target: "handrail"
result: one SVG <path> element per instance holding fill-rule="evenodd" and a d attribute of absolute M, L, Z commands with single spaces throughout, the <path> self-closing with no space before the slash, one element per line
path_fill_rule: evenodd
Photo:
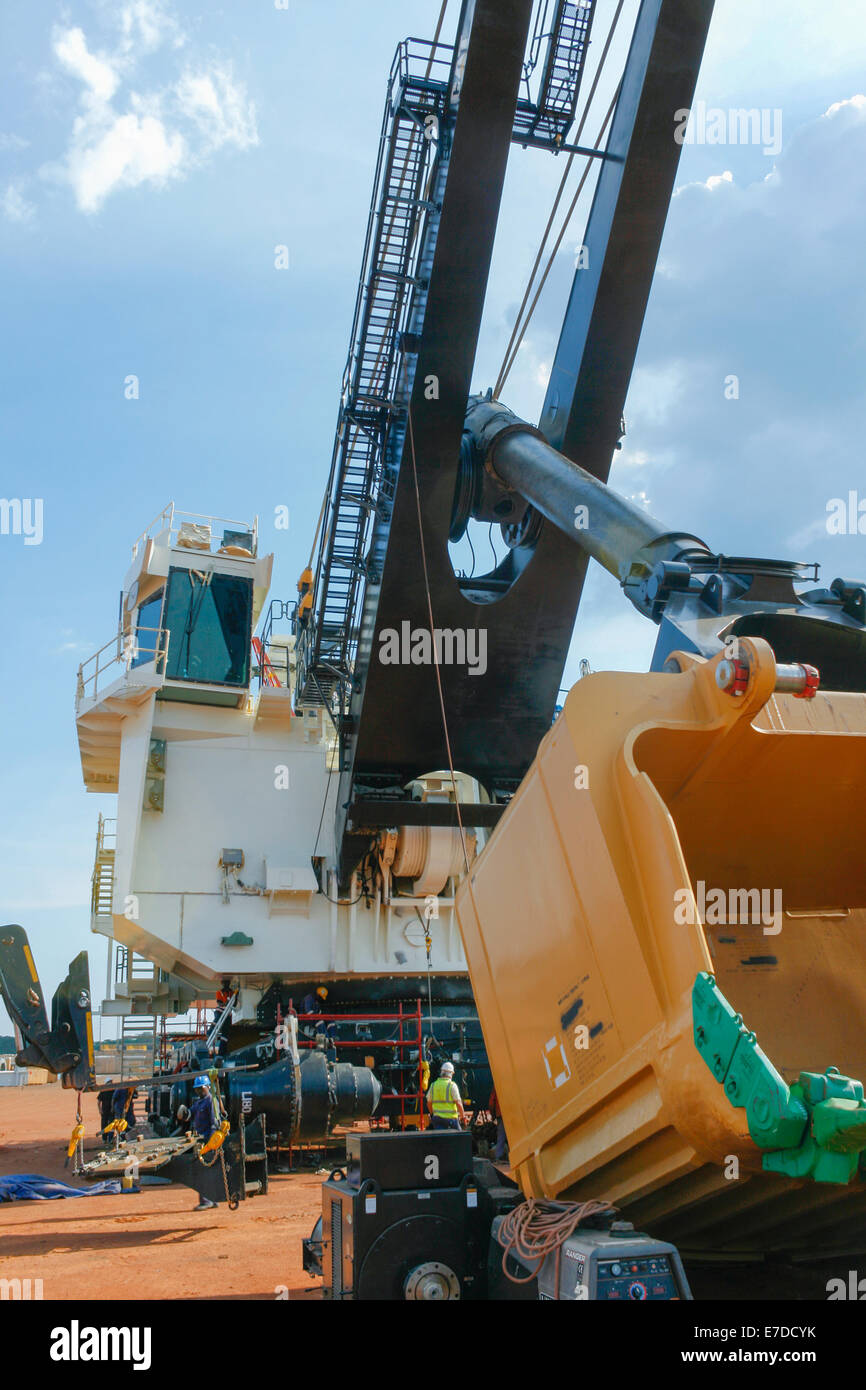
<path fill-rule="evenodd" d="M 174 502 L 170 502 L 153 520 L 135 541 L 132 548 L 132 558 L 136 558 L 141 545 L 156 534 L 169 531 L 169 544 L 185 522 L 202 523 L 218 523 L 225 527 L 234 528 L 240 531 L 250 533 L 252 537 L 252 554 L 257 556 L 259 520 L 256 515 L 251 523 L 217 515 L 198 513 L 177 509 Z"/>
<path fill-rule="evenodd" d="M 104 908 L 106 899 L 110 900 L 113 889 L 114 873 L 113 857 L 116 844 L 116 817 L 107 818 L 99 812 L 96 839 L 96 849 L 91 880 L 91 914 L 94 918 L 104 914 L 100 910 Z M 115 839 L 115 845 L 109 846 L 105 843 L 108 838 Z M 111 860 L 106 860 L 103 856 L 111 853 Z M 112 824 L 115 828 L 111 830 L 106 828 Z M 104 891 L 108 885 L 108 892 Z"/>
<path fill-rule="evenodd" d="M 253 652 L 259 668 L 259 684 L 274 688 L 280 687 L 281 683 L 268 654 L 259 637 L 253 636 L 252 641 Z"/>
<path fill-rule="evenodd" d="M 128 676 L 142 651 L 139 640 L 142 634 L 151 633 L 156 634 L 152 647 L 144 646 L 143 651 L 151 654 L 155 673 L 161 676 L 165 674 L 170 632 L 166 627 L 140 627 L 125 634 L 120 627 L 116 634 L 78 668 L 76 704 L 85 698 L 95 699 L 99 690 L 99 678 L 114 666 L 122 665 L 124 675 Z M 101 661 L 102 655 L 111 649 L 113 653 L 108 659 Z M 151 664 L 151 659 L 139 662 L 142 667 Z M 92 683 L 92 691 L 87 690 Z M 94 670 L 87 671 L 92 665 Z"/>
<path fill-rule="evenodd" d="M 110 837 L 116 837 L 116 831 L 117 817 L 106 817 L 100 812 L 98 816 L 96 847 L 97 854 L 104 849 L 109 848 L 106 844 L 106 839 Z M 109 830 L 107 827 L 111 825 L 115 826 L 115 830 Z"/>
<path fill-rule="evenodd" d="M 156 527 L 162 530 L 171 528 L 174 511 L 174 503 L 170 502 L 153 520 L 135 541 L 132 548 L 132 558 L 136 558 L 140 544 L 149 538 Z"/>
<path fill-rule="evenodd" d="M 453 52 L 452 46 L 409 38 L 398 47 L 390 73 L 338 415 L 316 557 L 308 657 L 297 668 L 298 696 L 308 703 L 326 703 L 336 687 L 341 713 L 347 713 L 347 692 L 358 639 L 358 612 L 365 580 L 364 560 L 375 525 L 381 490 L 393 480 L 385 478 L 388 441 L 411 382 L 400 369 L 409 347 L 403 336 L 419 308 L 423 282 L 416 277 L 418 267 L 431 252 L 440 208 L 431 190 L 440 159 L 440 141 L 428 138 L 427 117 L 445 121 Z"/>
<path fill-rule="evenodd" d="M 273 622 L 285 620 L 291 629 L 295 628 L 298 602 L 273 598 L 270 603 L 259 634 L 253 638 L 254 665 L 258 668 L 258 682 L 260 687 L 264 685 L 290 687 L 290 655 L 287 647 L 272 641 Z M 278 652 L 285 660 L 277 660 Z"/>

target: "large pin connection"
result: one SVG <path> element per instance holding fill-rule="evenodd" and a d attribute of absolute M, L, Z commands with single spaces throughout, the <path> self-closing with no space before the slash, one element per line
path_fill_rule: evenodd
<path fill-rule="evenodd" d="M 820 674 L 817 668 L 805 663 L 776 663 L 775 692 L 793 694 L 795 698 L 808 699 L 814 698 L 820 686 Z M 736 697 L 744 694 L 749 685 L 750 671 L 748 663 L 740 659 L 724 658 L 716 667 L 715 677 L 718 688 Z"/>

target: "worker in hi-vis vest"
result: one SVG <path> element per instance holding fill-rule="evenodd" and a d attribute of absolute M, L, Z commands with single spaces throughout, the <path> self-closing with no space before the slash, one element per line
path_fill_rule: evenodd
<path fill-rule="evenodd" d="M 432 1083 L 427 1095 L 427 1108 L 432 1118 L 430 1128 L 461 1130 L 462 1125 L 466 1123 L 466 1116 L 459 1089 L 453 1079 L 455 1066 L 447 1061 L 441 1065 L 439 1077 Z"/>

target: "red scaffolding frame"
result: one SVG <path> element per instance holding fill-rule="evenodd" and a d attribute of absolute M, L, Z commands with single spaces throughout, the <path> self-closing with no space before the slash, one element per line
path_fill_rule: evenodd
<path fill-rule="evenodd" d="M 415 1118 L 411 1111 L 407 1117 L 406 1101 L 414 1101 L 417 1105 L 418 1128 L 423 1130 L 425 1123 L 424 1109 L 423 1038 L 422 1000 L 418 998 L 412 1011 L 404 1010 L 402 1002 L 397 1013 L 314 1013 L 296 1014 L 290 999 L 288 1012 L 296 1018 L 298 1023 L 326 1024 L 331 1023 L 379 1023 L 396 1022 L 399 1029 L 398 1039 L 378 1039 L 330 1040 L 336 1049 L 350 1048 L 367 1049 L 384 1046 L 401 1049 L 417 1047 L 418 1059 L 417 1071 L 418 1081 L 417 1091 L 401 1091 L 390 1094 L 387 1099 L 400 1099 L 400 1127 L 405 1130 L 407 1118 Z M 298 1037 L 298 1047 L 315 1048 L 317 1041 Z M 414 1024 L 413 1032 L 407 1036 L 403 1029 Z"/>

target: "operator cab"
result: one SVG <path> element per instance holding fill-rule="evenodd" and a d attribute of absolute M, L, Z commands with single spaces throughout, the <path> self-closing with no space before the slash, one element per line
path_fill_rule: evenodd
<path fill-rule="evenodd" d="M 121 595 L 120 630 L 131 668 L 153 667 L 162 680 L 157 699 L 239 707 L 248 696 L 251 676 L 251 638 L 268 590 L 272 557 L 258 558 L 257 526 L 176 512 L 172 504 L 136 543 Z"/>

